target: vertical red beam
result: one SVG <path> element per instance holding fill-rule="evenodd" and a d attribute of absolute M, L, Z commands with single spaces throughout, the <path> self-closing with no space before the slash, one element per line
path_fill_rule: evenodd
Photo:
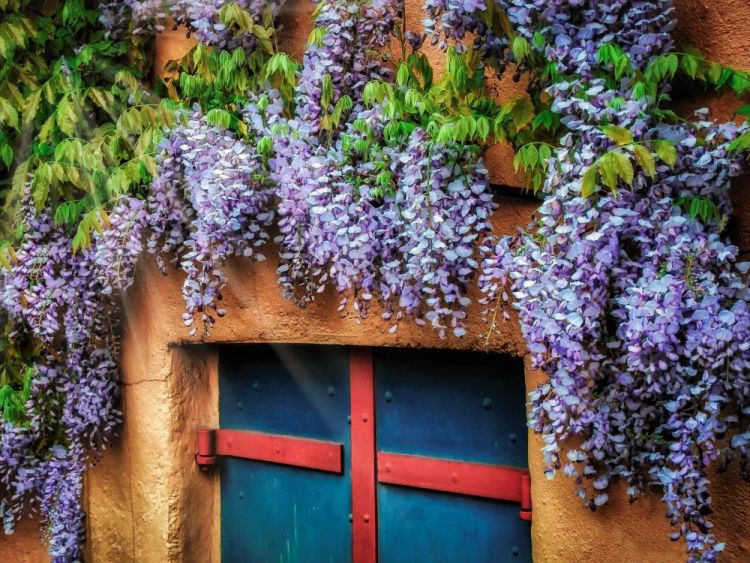
<path fill-rule="evenodd" d="M 377 558 L 376 469 L 374 381 L 374 368 L 371 350 L 366 348 L 353 348 L 350 357 L 351 421 L 352 506 L 353 528 L 353 563 L 375 563 Z"/>

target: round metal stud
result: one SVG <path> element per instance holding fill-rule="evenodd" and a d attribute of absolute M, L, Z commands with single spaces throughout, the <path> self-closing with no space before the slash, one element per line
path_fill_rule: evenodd
<path fill-rule="evenodd" d="M 332 397 L 335 395 L 335 389 L 333 386 L 329 386 L 327 390 L 329 396 Z"/>
<path fill-rule="evenodd" d="M 520 549 L 516 546 L 512 546 L 511 551 L 512 555 L 515 557 L 517 557 L 520 553 Z"/>
<path fill-rule="evenodd" d="M 254 391 L 258 391 L 260 387 L 259 383 L 258 382 L 254 382 L 252 386 L 252 387 Z"/>
<path fill-rule="evenodd" d="M 493 407 L 493 403 L 491 399 L 488 397 L 483 400 L 483 401 L 482 405 L 485 410 L 489 410 Z"/>
<path fill-rule="evenodd" d="M 237 409 L 239 410 L 243 410 L 243 404 L 241 401 L 237 403 Z"/>
<path fill-rule="evenodd" d="M 386 402 L 390 403 L 393 399 L 393 395 L 390 391 L 386 391 L 384 394 L 384 399 L 385 397 Z"/>
<path fill-rule="evenodd" d="M 517 434 L 513 433 L 512 432 L 509 436 L 509 439 L 512 444 L 516 444 L 518 442 L 518 438 Z"/>

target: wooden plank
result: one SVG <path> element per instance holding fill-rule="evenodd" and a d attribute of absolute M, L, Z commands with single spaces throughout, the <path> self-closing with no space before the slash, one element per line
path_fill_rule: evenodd
<path fill-rule="evenodd" d="M 343 462 L 342 445 L 338 443 L 280 435 L 257 432 L 226 429 L 215 430 L 215 456 L 228 456 L 252 460 L 269 462 L 306 468 L 335 473 L 343 473 Z"/>
<path fill-rule="evenodd" d="M 521 503 L 526 500 L 523 479 L 529 474 L 525 470 L 509 467 L 466 462 L 428 457 L 382 452 L 377 453 L 377 464 L 378 482 L 452 493 Z"/>
<path fill-rule="evenodd" d="M 353 524 L 353 561 L 357 563 L 375 563 L 377 559 L 377 511 L 375 469 L 375 420 L 374 371 L 372 353 L 368 348 L 353 348 L 351 354 L 350 364 L 351 414 L 352 510 Z"/>

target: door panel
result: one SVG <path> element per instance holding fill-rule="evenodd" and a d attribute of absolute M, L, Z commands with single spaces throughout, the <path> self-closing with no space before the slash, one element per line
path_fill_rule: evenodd
<path fill-rule="evenodd" d="M 527 457 L 525 395 L 522 360 L 507 356 L 454 351 L 379 349 L 374 351 L 378 450 L 527 468 Z"/>
<path fill-rule="evenodd" d="M 376 426 L 378 451 L 487 464 L 527 468 L 527 458 L 523 366 L 520 359 L 504 356 L 452 351 L 379 349 L 375 351 Z M 428 561 L 433 562 L 478 562 L 531 561 L 529 524 L 519 519 L 518 505 L 509 502 L 380 483 L 378 487 L 378 554 L 380 563 Z M 455 478 L 458 484 L 459 475 L 437 475 L 438 480 Z"/>
<path fill-rule="evenodd" d="M 220 425 L 227 428 L 241 428 L 346 443 L 350 437 L 347 419 L 349 412 L 349 377 L 348 354 L 346 348 L 291 345 L 227 347 L 221 354 L 220 367 Z"/>
<path fill-rule="evenodd" d="M 304 469 L 236 459 L 228 459 L 223 462 L 221 479 L 222 497 L 222 520 L 231 519 L 235 524 L 222 526 L 222 559 L 223 563 L 267 562 L 332 563 L 351 561 L 351 526 L 348 520 L 349 508 L 349 486 L 343 476 Z"/>
<path fill-rule="evenodd" d="M 334 563 L 352 561 L 351 526 L 348 518 L 351 502 L 349 451 L 349 376 L 347 351 L 342 348 L 276 345 L 223 349 L 220 359 L 220 424 L 222 428 L 248 430 L 342 443 L 344 454 L 344 475 L 228 457 L 221 463 L 222 533 L 222 559 L 225 563 L 266 562 Z"/>
<path fill-rule="evenodd" d="M 379 562 L 384 563 L 494 563 L 531 562 L 529 530 L 528 523 L 519 520 L 517 504 L 380 484 L 378 488 L 379 516 Z"/>

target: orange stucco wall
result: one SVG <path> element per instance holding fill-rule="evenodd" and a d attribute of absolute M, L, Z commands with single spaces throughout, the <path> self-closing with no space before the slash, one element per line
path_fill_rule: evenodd
<path fill-rule="evenodd" d="M 281 298 L 277 285 L 274 259 L 258 265 L 236 260 L 228 265 L 229 283 L 226 293 L 227 316 L 220 321 L 208 342 L 198 345 L 189 339 L 182 323 L 181 275 L 173 271 L 164 278 L 147 258 L 139 266 L 136 283 L 126 298 L 124 308 L 125 331 L 122 355 L 124 425 L 116 442 L 87 477 L 85 503 L 88 514 L 87 560 L 101 562 L 137 562 L 218 561 L 218 484 L 215 475 L 199 473 L 193 462 L 195 430 L 218 423 L 215 342 L 286 342 L 388 346 L 483 348 L 485 327 L 475 306 L 467 338 L 439 340 L 433 332 L 405 324 L 393 335 L 374 311 L 365 323 L 336 313 L 337 296 L 330 291 L 303 311 Z M 529 434 L 529 453 L 534 511 L 532 531 L 534 557 L 537 562 L 609 561 L 627 563 L 684 561 L 683 546 L 665 539 L 669 528 L 656 495 L 631 506 L 615 491 L 608 506 L 592 514 L 572 495 L 572 483 L 562 476 L 550 482 L 543 477 L 539 437 Z M 680 38 L 698 45 L 708 56 L 750 71 L 750 7 L 747 0 L 677 0 Z M 723 561 L 750 562 L 750 487 L 732 475 L 715 478 L 711 489 L 715 499 L 717 535 L 729 545 Z M 0 560 L 28 563 L 48 561 L 35 522 L 26 519 L 14 536 L 0 539 Z M 311 26 L 312 4 L 304 0 L 290 0 L 284 15 L 283 45 L 299 58 Z M 733 190 L 738 214 L 730 226 L 730 234 L 746 252 L 750 248 L 750 182 L 747 177 Z M 498 233 L 512 233 L 517 225 L 525 225 L 536 207 L 533 203 L 499 197 L 494 223 Z M 726 117 L 737 100 L 691 91 L 676 102 L 682 112 L 705 105 L 715 108 L 719 117 Z M 510 165 L 512 154 L 507 146 L 492 148 L 487 158 L 494 182 L 507 185 L 519 185 Z M 524 355 L 525 348 L 515 322 L 503 324 L 489 346 L 493 351 Z M 187 42 L 177 33 L 167 32 L 159 41 L 155 56 L 157 68 L 186 49 Z M 421 0 L 407 0 L 407 18 L 414 29 L 419 25 Z M 518 91 L 520 86 L 506 79 L 496 86 L 504 98 Z M 527 368 L 527 387 L 532 388 L 544 376 Z M 439 68 L 439 53 L 431 56 Z"/>

